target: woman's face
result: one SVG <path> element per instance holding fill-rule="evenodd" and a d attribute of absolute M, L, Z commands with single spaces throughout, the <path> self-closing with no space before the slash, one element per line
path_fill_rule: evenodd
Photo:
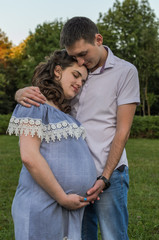
<path fill-rule="evenodd" d="M 85 66 L 79 66 L 78 63 L 75 62 L 72 66 L 68 67 L 64 70 L 62 70 L 62 73 L 60 81 L 59 79 L 62 88 L 63 88 L 65 98 L 67 99 L 71 99 L 75 97 L 79 92 L 82 86 L 86 80 L 88 75 L 88 72 Z"/>

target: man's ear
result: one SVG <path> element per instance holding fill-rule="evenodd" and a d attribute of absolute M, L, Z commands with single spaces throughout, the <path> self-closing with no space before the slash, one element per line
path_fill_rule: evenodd
<path fill-rule="evenodd" d="M 55 78 L 56 80 L 60 80 L 62 75 L 62 69 L 60 65 L 56 65 L 54 71 Z"/>
<path fill-rule="evenodd" d="M 103 39 L 102 35 L 98 33 L 98 34 L 95 35 L 95 41 L 97 44 L 99 46 L 103 44 Z"/>

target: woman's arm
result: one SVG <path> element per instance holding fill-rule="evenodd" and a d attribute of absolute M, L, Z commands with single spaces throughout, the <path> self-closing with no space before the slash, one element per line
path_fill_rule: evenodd
<path fill-rule="evenodd" d="M 16 92 L 15 96 L 15 100 L 22 105 L 26 107 L 31 107 L 31 105 L 34 105 L 38 107 L 40 104 L 41 103 L 45 103 L 46 99 L 45 97 L 40 91 L 38 87 L 30 86 L 32 87 L 26 87 L 22 89 L 20 89 Z"/>
<path fill-rule="evenodd" d="M 66 194 L 54 176 L 49 166 L 46 161 L 40 153 L 39 149 L 40 149 L 41 140 L 36 136 L 33 137 L 29 135 L 27 136 L 23 135 L 21 136 L 20 137 L 20 152 L 22 161 L 36 182 L 53 198 L 62 206 L 68 209 L 72 210 L 80 208 L 85 206 L 89 204 L 88 202 L 81 202 L 85 199 L 84 198 L 78 195 L 74 194 Z"/>

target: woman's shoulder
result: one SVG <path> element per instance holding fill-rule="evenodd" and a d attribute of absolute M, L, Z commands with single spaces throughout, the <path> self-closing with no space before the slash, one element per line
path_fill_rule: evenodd
<path fill-rule="evenodd" d="M 13 112 L 12 117 L 21 118 L 26 118 L 26 117 L 30 118 L 28 117 L 33 118 L 42 118 L 43 114 L 45 114 L 45 110 L 46 112 L 44 105 L 45 104 L 41 104 L 39 105 L 41 106 L 37 107 L 33 105 L 30 107 L 26 107 L 20 104 L 17 104 Z"/>
<path fill-rule="evenodd" d="M 15 107 L 15 108 L 11 118 L 10 121 L 7 132 L 11 135 L 12 134 L 19 135 L 22 133 L 26 134 L 24 135 L 32 134 L 32 136 L 34 136 L 36 132 L 37 134 L 41 139 L 45 139 L 48 143 L 50 140 L 55 141 L 56 139 L 60 140 L 62 138 L 66 138 L 69 136 L 74 137 L 78 139 L 81 135 L 84 139 L 85 137 L 85 133 L 84 129 L 80 124 L 80 123 L 73 118 L 68 114 L 66 114 L 59 110 L 47 104 L 42 104 L 38 107 L 34 106 L 27 108 L 19 104 Z"/>

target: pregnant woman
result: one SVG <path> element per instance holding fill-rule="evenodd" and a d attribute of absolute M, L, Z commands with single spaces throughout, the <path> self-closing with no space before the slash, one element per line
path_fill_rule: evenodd
<path fill-rule="evenodd" d="M 19 182 L 12 204 L 12 214 L 14 223 L 15 235 L 15 240 L 60 240 L 64 239 L 73 240 L 81 240 L 81 226 L 84 208 L 89 203 L 85 201 L 87 190 L 91 188 L 96 180 L 96 171 L 94 163 L 84 138 L 85 138 L 85 133 L 84 129 L 79 122 L 69 115 L 70 109 L 69 101 L 78 94 L 83 83 L 86 81 L 88 73 L 86 68 L 77 64 L 76 60 L 69 56 L 65 50 L 61 51 L 55 51 L 53 55 L 45 62 L 38 65 L 35 70 L 32 81 L 33 86 L 38 86 L 47 100 L 45 104 L 41 104 L 40 107 L 32 106 L 28 108 L 18 104 L 14 110 L 8 128 L 9 135 L 14 134 L 20 137 L 20 152 L 23 165 L 20 175 Z"/>

